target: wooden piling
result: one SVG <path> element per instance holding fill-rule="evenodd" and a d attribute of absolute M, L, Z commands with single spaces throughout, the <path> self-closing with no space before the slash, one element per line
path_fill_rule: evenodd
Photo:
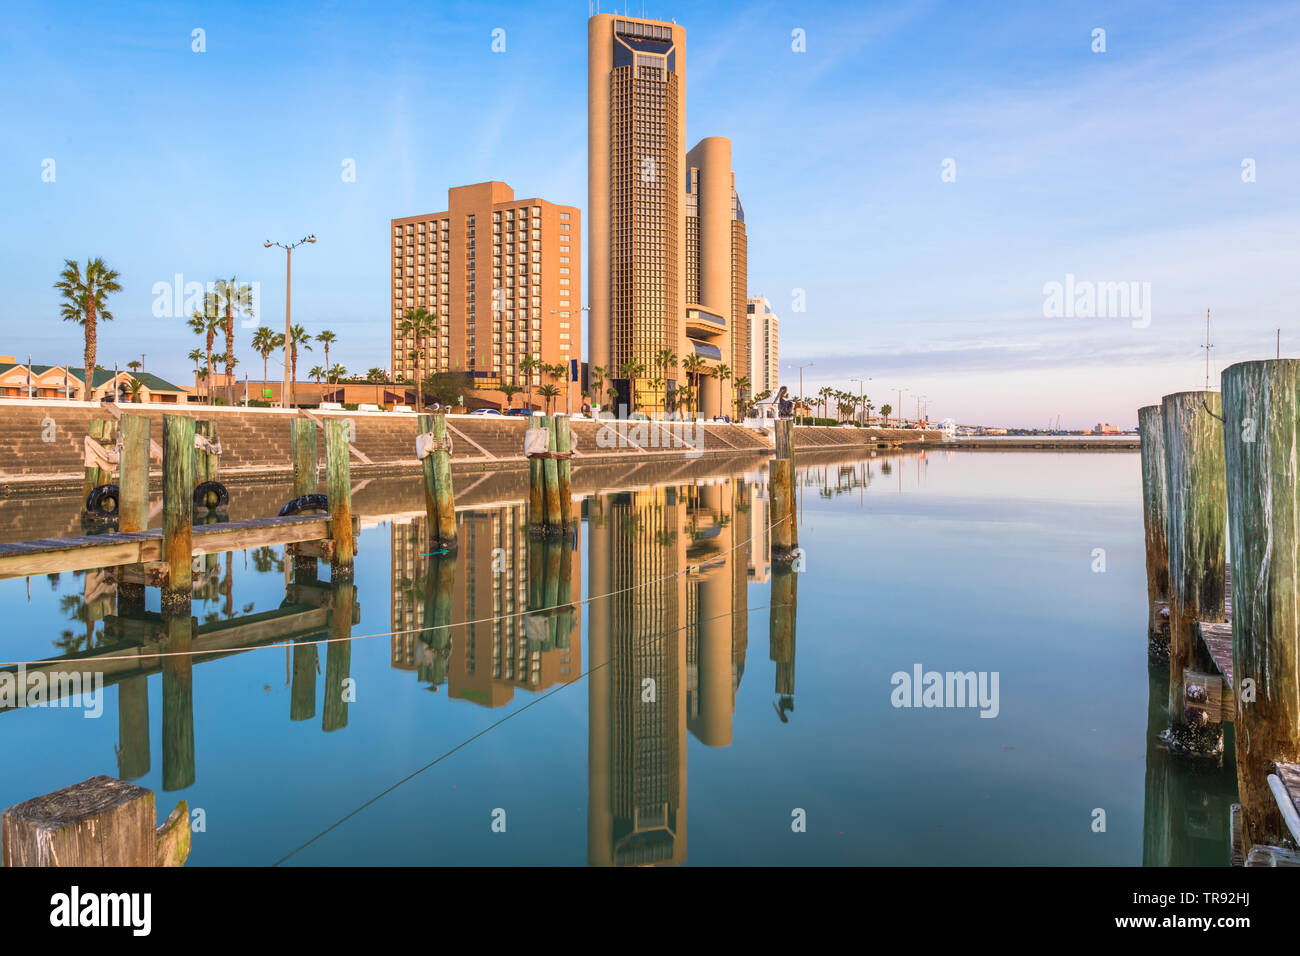
<path fill-rule="evenodd" d="M 118 528 L 120 532 L 147 531 L 148 521 L 150 429 L 150 419 L 144 415 L 124 414 L 121 420 L 122 449 L 119 464 L 119 483 Z"/>
<path fill-rule="evenodd" d="M 193 546 L 192 542 L 194 446 L 195 420 L 189 415 L 163 415 L 163 561 L 167 563 L 168 579 L 163 601 L 169 601 L 169 591 L 188 608 L 192 588 L 191 565 Z"/>
<path fill-rule="evenodd" d="M 1300 608 L 1296 589 L 1300 571 L 1300 541 L 1297 537 L 1300 485 L 1295 452 L 1300 436 L 1300 359 L 1236 363 L 1222 372 L 1226 482 L 1232 581 L 1233 680 L 1236 685 L 1236 763 L 1245 851 L 1255 844 L 1280 845 L 1289 835 L 1267 781 L 1276 763 L 1300 763 Z"/>
<path fill-rule="evenodd" d="M 797 545 L 797 527 L 793 488 L 793 462 L 787 459 L 774 458 L 769 463 L 769 512 L 772 558 L 774 562 L 790 562 Z"/>
<path fill-rule="evenodd" d="M 528 452 L 528 443 L 527 432 L 537 428 L 545 420 L 536 416 L 529 416 L 526 427 L 525 451 L 528 455 L 529 471 L 529 504 L 528 513 L 530 534 L 543 534 L 546 526 L 546 507 L 544 458 Z"/>
<path fill-rule="evenodd" d="M 0 866 L 99 867 L 181 866 L 189 854 L 191 833 L 187 801 L 181 801 L 162 826 L 157 826 L 154 794 L 150 790 L 107 776 L 98 776 L 7 808 L 0 817 Z"/>
<path fill-rule="evenodd" d="M 569 416 L 556 416 L 554 420 L 555 426 L 555 451 L 564 457 L 557 459 L 558 489 L 561 527 L 566 529 L 573 526 L 572 475 L 571 461 L 568 456 L 572 453 L 572 439 Z"/>
<path fill-rule="evenodd" d="M 291 435 L 293 478 L 293 498 L 316 493 L 318 488 L 319 463 L 316 425 L 312 420 L 302 417 L 291 420 Z"/>
<path fill-rule="evenodd" d="M 194 477 L 194 483 L 195 487 L 204 482 L 218 480 L 219 464 L 219 457 L 215 454 L 195 448 L 194 453 L 195 460 Z M 213 443 L 218 442 L 218 427 L 217 422 L 209 420 L 195 420 L 195 434 Z"/>
<path fill-rule="evenodd" d="M 558 460 L 553 457 L 543 458 L 546 525 L 546 533 L 551 534 L 558 534 L 563 527 L 559 487 Z M 557 449 L 556 417 L 546 415 L 542 420 L 548 434 L 547 451 L 553 456 Z"/>
<path fill-rule="evenodd" d="M 1169 600 L 1169 560 L 1167 540 L 1166 475 L 1163 422 L 1161 405 L 1141 407 L 1138 412 L 1141 456 L 1143 508 L 1146 554 L 1148 621 L 1148 651 L 1154 659 L 1167 659 L 1169 650 L 1168 622 L 1158 610 L 1156 602 Z"/>
<path fill-rule="evenodd" d="M 424 484 L 425 509 L 431 550 L 449 551 L 456 549 L 456 528 L 453 484 L 450 467 L 450 457 L 447 447 L 447 428 L 445 415 L 420 414 L 418 421 L 419 433 L 432 436 L 433 450 L 422 461 Z"/>
<path fill-rule="evenodd" d="M 793 419 L 775 419 L 774 426 L 775 458 L 794 461 Z"/>
<path fill-rule="evenodd" d="M 1161 403 L 1167 487 L 1167 541 L 1169 561 L 1170 612 L 1170 705 L 1170 742 L 1179 749 L 1195 752 L 1221 753 L 1222 727 L 1214 725 L 1189 726 L 1185 712 L 1184 671 L 1197 666 L 1195 623 L 1224 621 L 1226 496 L 1221 395 L 1213 392 L 1193 391 L 1166 395 Z"/>
<path fill-rule="evenodd" d="M 325 423 L 327 490 L 334 554 L 331 562 L 333 575 L 352 575 L 355 549 L 352 527 L 352 521 L 348 422 L 332 417 Z"/>
<path fill-rule="evenodd" d="M 95 419 L 88 424 L 88 436 L 100 444 L 107 446 L 115 443 L 117 435 L 117 422 L 101 419 Z M 84 472 L 82 494 L 81 499 L 84 507 L 85 500 L 93 488 L 112 483 L 112 472 L 93 466 L 87 466 Z"/>
<path fill-rule="evenodd" d="M 316 644 L 309 641 L 295 643 L 292 650 L 290 703 L 290 721 L 301 721 L 314 717 L 316 708 L 316 680 L 319 663 L 318 649 Z"/>

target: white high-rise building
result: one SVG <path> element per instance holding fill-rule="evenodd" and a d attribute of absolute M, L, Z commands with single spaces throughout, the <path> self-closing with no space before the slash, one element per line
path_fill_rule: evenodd
<path fill-rule="evenodd" d="M 757 395 L 766 391 L 775 393 L 779 386 L 778 330 L 779 318 L 772 310 L 770 302 L 763 296 L 747 298 L 747 316 L 749 323 L 751 394 Z"/>

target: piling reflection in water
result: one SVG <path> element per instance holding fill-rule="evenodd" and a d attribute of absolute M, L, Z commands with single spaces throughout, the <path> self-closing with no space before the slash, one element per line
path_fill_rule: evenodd
<path fill-rule="evenodd" d="M 1221 760 L 1172 753 L 1163 735 L 1168 725 L 1169 671 L 1167 663 L 1155 662 L 1150 666 L 1142 864 L 1146 866 L 1224 866 L 1228 864 L 1230 808 L 1236 801 L 1235 752 L 1231 725 L 1225 726 L 1225 747 Z"/>

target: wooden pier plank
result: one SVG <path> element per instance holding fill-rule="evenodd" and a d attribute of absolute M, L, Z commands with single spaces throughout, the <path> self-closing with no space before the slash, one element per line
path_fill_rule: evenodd
<path fill-rule="evenodd" d="M 1232 624 L 1228 623 L 1197 622 L 1196 629 L 1206 653 L 1223 679 L 1222 696 L 1222 722 L 1233 722 L 1236 712 L 1235 687 L 1233 680 Z"/>
<path fill-rule="evenodd" d="M 0 544 L 0 579 L 58 572 L 162 561 L 162 530 L 152 529 L 144 532 L 116 532 L 90 536 L 40 539 L 33 541 Z M 192 554 L 205 554 L 331 538 L 330 517 L 318 514 L 253 519 L 195 526 L 192 531 Z"/>

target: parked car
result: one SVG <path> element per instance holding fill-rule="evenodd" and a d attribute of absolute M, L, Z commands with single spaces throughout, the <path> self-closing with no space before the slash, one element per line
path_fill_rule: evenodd
<path fill-rule="evenodd" d="M 502 414 L 498 409 L 485 407 L 474 410 L 470 414 L 474 416 L 497 416 L 501 418 Z"/>
<path fill-rule="evenodd" d="M 526 417 L 531 416 L 532 410 L 525 408 L 510 408 L 505 414 L 508 416 L 517 416 Z"/>

